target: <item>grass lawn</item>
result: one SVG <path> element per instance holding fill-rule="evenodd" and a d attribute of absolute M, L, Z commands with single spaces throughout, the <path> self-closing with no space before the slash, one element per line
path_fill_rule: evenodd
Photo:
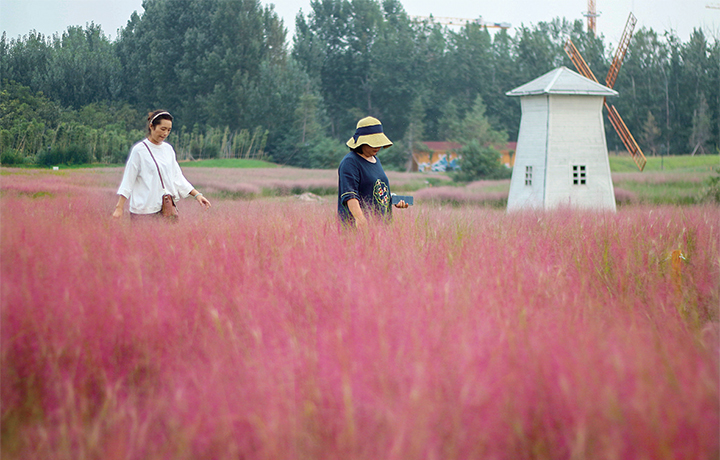
<path fill-rule="evenodd" d="M 647 161 L 643 172 L 666 172 L 670 171 L 679 172 L 689 172 L 716 171 L 720 170 L 720 155 L 699 155 L 695 156 L 683 155 L 681 156 L 646 157 Z M 629 154 L 615 156 L 610 154 L 609 158 L 612 173 L 619 172 L 638 172 L 638 168 L 632 159 Z"/>

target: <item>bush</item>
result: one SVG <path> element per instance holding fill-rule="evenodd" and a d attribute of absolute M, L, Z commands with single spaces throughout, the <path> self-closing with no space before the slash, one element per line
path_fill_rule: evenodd
<path fill-rule="evenodd" d="M 487 146 L 482 146 L 476 141 L 472 141 L 458 151 L 460 158 L 459 164 L 460 170 L 452 175 L 453 180 L 460 182 L 468 182 L 483 179 L 497 179 L 508 178 L 511 174 L 511 170 L 503 166 L 500 162 L 500 154 L 495 148 Z"/>
<path fill-rule="evenodd" d="M 11 165 L 15 165 L 24 164 L 25 160 L 24 156 L 19 152 L 15 150 L 5 150 L 0 155 L 0 164 L 8 166 Z"/>
<path fill-rule="evenodd" d="M 309 148 L 308 154 L 309 160 L 306 164 L 311 168 L 316 169 L 337 169 L 341 160 L 348 153 L 348 148 L 342 143 L 326 137 L 319 137 Z"/>
<path fill-rule="evenodd" d="M 720 203 L 720 172 L 716 175 L 708 178 L 701 194 L 700 201 L 707 201 L 716 203 Z"/>
<path fill-rule="evenodd" d="M 91 162 L 91 157 L 90 153 L 86 147 L 75 145 L 68 146 L 70 147 L 55 148 L 51 150 L 43 152 L 38 155 L 37 164 L 45 166 L 50 166 L 63 164 L 68 165 L 73 165 L 86 164 Z"/>
<path fill-rule="evenodd" d="M 402 145 L 399 141 L 390 148 L 382 150 L 379 154 L 384 170 L 405 171 L 408 169 L 408 163 L 411 157 L 411 154 L 406 145 Z"/>

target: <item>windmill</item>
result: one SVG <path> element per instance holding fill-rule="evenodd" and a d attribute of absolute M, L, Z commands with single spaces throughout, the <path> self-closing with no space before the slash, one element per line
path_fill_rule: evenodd
<path fill-rule="evenodd" d="M 559 67 L 505 94 L 520 99 L 522 113 L 507 205 L 508 212 L 529 208 L 544 209 L 567 207 L 615 211 L 616 205 L 607 149 L 603 117 L 603 105 L 606 97 L 617 97 L 617 92 L 565 67 Z"/>
<path fill-rule="evenodd" d="M 627 150 L 638 167 L 641 172 L 647 162 L 643 153 L 632 135 L 626 125 L 613 105 L 604 100 L 604 105 L 611 123 Z M 605 84 L 608 88 L 612 89 L 628 48 L 637 19 L 630 13 L 624 30 L 619 43 L 618 48 L 605 80 Z M 569 38 L 565 45 L 564 49 L 580 74 L 587 78 L 597 82 L 597 80 L 580 53 Z"/>

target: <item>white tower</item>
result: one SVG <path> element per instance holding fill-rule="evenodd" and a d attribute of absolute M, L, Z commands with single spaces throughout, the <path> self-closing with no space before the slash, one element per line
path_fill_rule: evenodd
<path fill-rule="evenodd" d="M 508 211 L 526 208 L 549 209 L 562 206 L 616 211 L 614 192 L 609 165 L 602 110 L 605 96 L 617 96 L 617 92 L 580 75 L 564 67 L 560 67 L 505 94 L 521 97 L 522 115 L 507 207 Z"/>

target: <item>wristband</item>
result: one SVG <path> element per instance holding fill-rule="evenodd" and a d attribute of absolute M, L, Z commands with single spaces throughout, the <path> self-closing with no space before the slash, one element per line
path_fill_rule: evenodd
<path fill-rule="evenodd" d="M 200 192 L 198 192 L 195 196 L 194 194 L 194 198 L 196 198 L 200 196 L 202 196 L 204 195 Z"/>

